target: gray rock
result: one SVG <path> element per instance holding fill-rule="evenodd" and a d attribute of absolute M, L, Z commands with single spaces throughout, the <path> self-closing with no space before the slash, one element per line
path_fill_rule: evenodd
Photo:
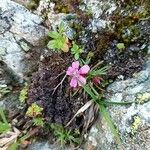
<path fill-rule="evenodd" d="M 67 18 L 69 18 L 69 15 L 72 19 L 74 16 L 73 14 L 68 14 L 70 15 L 63 13 L 55 13 L 54 9 L 55 5 L 54 3 L 53 3 L 49 0 L 41 0 L 39 4 L 39 8 L 38 6 L 36 13 L 44 18 L 45 16 L 46 15 L 48 19 L 45 21 L 48 27 L 49 27 L 53 30 L 57 30 L 58 26 L 63 22 L 64 24 L 64 28 L 66 36 L 70 39 L 73 39 L 74 37 L 75 31 L 69 26 L 69 22 Z"/>
<path fill-rule="evenodd" d="M 39 142 L 37 142 L 33 144 L 28 147 L 28 150 L 63 150 L 61 149 L 66 150 L 73 150 L 73 148 L 67 147 L 61 148 L 60 145 L 53 145 L 52 143 L 52 145 L 47 142 L 43 141 Z M 78 150 L 80 150 L 79 148 Z"/>
<path fill-rule="evenodd" d="M 117 81 L 111 84 L 108 88 L 106 94 L 107 99 L 110 101 L 122 102 L 127 101 L 125 102 L 132 101 L 137 101 L 131 105 L 125 106 L 116 106 L 107 107 L 107 108 L 114 123 L 117 128 L 118 128 L 119 132 L 122 142 L 122 147 L 118 146 L 115 142 L 115 139 L 103 117 L 101 115 L 100 117 L 96 123 L 91 129 L 85 145 L 85 149 L 88 149 L 90 147 L 95 150 L 114 150 L 118 149 L 123 150 L 121 149 L 132 150 L 132 149 L 139 150 L 149 150 L 150 148 L 150 62 L 150 57 L 148 57 L 148 60 L 145 66 L 146 66 L 144 70 L 134 75 L 134 78 L 129 79 L 122 81 Z"/>
<path fill-rule="evenodd" d="M 41 18 L 38 16 L 33 14 L 24 7 L 16 3 L 9 0 L 4 0 L 6 1 L 0 0 L 1 5 L 0 6 L 0 14 L 2 18 L 6 18 L 8 23 L 11 27 L 10 28 L 10 32 L 14 33 L 12 34 L 16 34 L 19 36 L 23 38 L 30 43 L 35 46 L 39 45 L 39 39 L 44 38 L 45 34 L 45 30 L 46 31 L 44 27 L 40 25 L 42 22 L 42 18 Z"/>
<path fill-rule="evenodd" d="M 27 7 L 31 4 L 33 0 L 13 0 L 13 1 L 22 5 L 26 7 Z"/>
<path fill-rule="evenodd" d="M 80 7 L 80 9 L 87 12 L 92 14 L 93 18 L 90 23 L 89 28 L 93 31 L 91 32 L 96 32 L 101 29 L 106 28 L 106 26 L 110 24 L 110 20 L 108 19 L 111 15 L 114 10 L 116 10 L 117 6 L 116 5 L 113 1 L 109 0 L 104 0 L 106 1 L 100 0 L 83 0 L 84 4 L 83 6 L 83 3 Z M 101 16 L 105 16 L 105 18 L 103 17 Z"/>
<path fill-rule="evenodd" d="M 42 21 L 42 18 L 34 14 L 33 14 L 24 7 L 10 0 L 0 0 L 0 25 L 1 23 L 0 30 L 0 60 L 4 62 L 7 66 L 9 68 L 18 76 L 22 78 L 24 74 L 26 66 L 25 62 L 23 60 L 26 53 L 30 48 L 30 46 L 34 46 L 39 46 L 44 44 L 45 37 L 47 34 L 47 29 L 41 25 Z M 29 47 L 28 42 L 30 45 Z"/>

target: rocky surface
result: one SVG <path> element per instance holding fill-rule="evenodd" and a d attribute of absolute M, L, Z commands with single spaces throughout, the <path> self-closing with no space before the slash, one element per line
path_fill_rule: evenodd
<path fill-rule="evenodd" d="M 101 1 L 97 0 L 83 0 L 83 4 L 80 7 L 80 9 L 87 12 L 87 13 L 91 13 L 93 17 L 91 21 L 90 20 L 89 28 L 93 31 L 91 32 L 96 32 L 107 27 L 110 23 L 109 17 L 110 17 L 114 10 L 116 10 L 117 6 L 116 5 L 113 1 L 109 0 L 104 1 L 102 0 Z"/>
<path fill-rule="evenodd" d="M 124 149 L 129 150 L 133 149 L 138 150 L 149 150 L 150 148 L 150 92 L 150 58 L 149 56 L 146 65 L 145 63 L 145 68 L 140 72 L 134 75 L 134 78 L 129 79 L 125 80 L 120 80 L 113 83 L 109 86 L 107 90 L 106 95 L 109 101 L 122 102 L 136 101 L 132 105 L 122 106 L 112 106 L 107 108 L 110 114 L 115 125 L 118 129 L 122 141 L 122 145 L 117 145 L 114 137 L 105 120 L 101 115 L 97 121 L 92 127 L 86 138 L 86 142 L 84 146 L 82 146 L 82 150 L 86 149 L 87 150 L 115 150 L 120 149 L 120 150 Z M 37 142 L 29 146 L 29 150 L 35 150 L 40 147 L 44 150 L 60 150 L 59 146 L 55 145 L 48 144 L 47 142 Z M 68 150 L 68 147 L 63 149 Z"/>
<path fill-rule="evenodd" d="M 111 116 L 113 121 L 118 129 L 123 143 L 122 145 L 124 149 L 129 150 L 133 149 L 138 150 L 149 150 L 150 148 L 150 58 L 149 56 L 147 62 L 145 65 L 145 69 L 142 71 L 134 75 L 135 77 L 130 79 L 119 81 L 117 81 L 113 83 L 108 87 L 107 92 L 106 94 L 109 101 L 122 102 L 136 101 L 132 105 L 124 106 L 114 106 L 108 107 L 108 110 Z M 89 134 L 88 140 L 86 144 L 86 148 L 88 149 L 88 147 L 92 147 L 92 149 L 96 150 L 103 149 L 101 150 L 117 149 L 117 145 L 115 143 L 115 139 L 112 134 L 105 121 L 102 117 L 100 117 L 96 124 L 93 126 Z"/>
<path fill-rule="evenodd" d="M 27 9 L 20 5 L 12 1 L 8 0 L 2 1 L 4 0 L 0 0 L 1 5 L 0 6 L 0 24 L 1 22 L 0 31 L 0 60 L 4 62 L 9 68 L 11 68 L 14 73 L 15 74 L 23 79 L 23 75 L 25 71 L 25 62 L 23 62 L 23 59 L 25 55 L 26 51 L 28 51 L 31 47 L 38 46 L 42 44 L 43 44 L 43 39 L 45 38 L 46 32 L 47 30 L 41 25 L 42 21 L 42 19 L 38 16 L 33 14 L 27 10 Z"/>
<path fill-rule="evenodd" d="M 0 99 L 4 98 L 0 102 L 0 106 L 4 106 L 4 101 L 8 102 L 5 107 L 9 106 L 14 107 L 17 103 L 11 103 L 16 101 L 18 96 L 14 93 L 6 98 L 2 97 L 12 90 L 12 85 L 19 76 L 22 82 L 28 70 L 32 75 L 32 71 L 27 67 L 30 63 L 32 68 L 33 68 L 32 64 L 27 58 L 35 55 L 34 64 L 38 60 L 35 53 L 40 48 L 40 50 L 48 30 L 40 24 L 43 22 L 41 16 L 44 18 L 47 17 L 46 25 L 55 30 L 62 20 L 65 20 L 67 16 L 65 13 L 55 13 L 54 8 L 55 4 L 47 0 L 40 0 L 39 7 L 35 11 L 37 15 L 32 13 L 24 7 L 10 0 L 0 0 Z M 113 136 L 106 122 L 101 115 L 97 121 L 92 127 L 86 138 L 86 142 L 82 149 L 91 150 L 113 150 L 120 149 L 133 150 L 131 149 L 140 150 L 150 150 L 150 58 L 148 55 L 147 62 L 142 71 L 134 75 L 134 77 L 129 79 L 123 80 L 123 76 L 119 76 L 118 80 L 111 84 L 107 89 L 106 96 L 109 101 L 125 102 L 132 101 L 136 101 L 132 105 L 122 106 L 112 106 L 107 108 L 116 127 L 118 128 L 121 139 L 123 143 L 121 147 L 117 145 Z M 92 18 L 87 26 L 93 32 L 101 31 L 110 23 L 109 16 L 118 8 L 116 4 L 109 0 L 105 1 L 93 0 L 83 0 L 82 6 L 78 7 L 82 10 L 92 14 Z M 28 150 L 60 150 L 59 146 L 52 145 L 45 142 L 36 142 L 29 146 Z M 30 0 L 22 1 L 24 0 L 13 0 L 26 6 L 31 2 Z M 73 35 L 73 31 L 69 28 L 69 32 L 67 35 L 72 39 Z M 143 28 L 145 28 L 142 32 L 147 32 L 147 27 L 142 24 Z M 32 56 L 27 54 L 32 51 Z M 64 148 L 67 149 L 71 150 L 71 148 Z M 150 56 L 150 49 L 149 54 Z"/>

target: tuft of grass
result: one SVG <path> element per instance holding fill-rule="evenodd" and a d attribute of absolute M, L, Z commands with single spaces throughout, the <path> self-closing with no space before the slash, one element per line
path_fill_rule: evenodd
<path fill-rule="evenodd" d="M 4 111 L 0 106 L 0 117 L 2 121 L 0 121 L 0 134 L 5 133 L 9 131 L 11 131 L 11 127 L 6 118 L 4 112 Z"/>
<path fill-rule="evenodd" d="M 65 129 L 63 126 L 56 124 L 52 124 L 51 127 L 52 128 L 54 132 L 54 136 L 56 137 L 58 142 L 60 142 L 62 148 L 65 144 L 69 143 L 70 144 L 74 143 L 75 144 L 79 144 L 80 142 L 78 136 L 79 136 L 79 132 L 78 131 L 74 132 L 73 132 L 70 130 Z"/>
<path fill-rule="evenodd" d="M 116 141 L 119 145 L 121 142 L 121 140 L 117 130 L 115 127 L 113 122 L 108 112 L 107 111 L 106 107 L 105 109 L 105 104 L 101 103 L 98 102 L 102 100 L 103 99 L 98 99 L 97 92 L 93 92 L 93 91 L 89 85 L 87 85 L 83 87 L 85 92 L 90 96 L 95 103 L 99 105 L 99 108 L 102 115 L 105 119 L 107 123 L 111 130 L 111 131 L 116 139 Z M 95 89 L 94 91 L 96 91 Z"/>
<path fill-rule="evenodd" d="M 38 126 L 43 127 L 44 125 L 44 118 L 40 117 L 36 117 L 38 118 L 33 118 L 32 122 L 33 120 L 33 125 L 36 126 Z"/>

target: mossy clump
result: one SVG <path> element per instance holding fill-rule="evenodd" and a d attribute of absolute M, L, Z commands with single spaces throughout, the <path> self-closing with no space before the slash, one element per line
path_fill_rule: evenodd
<path fill-rule="evenodd" d="M 131 126 L 131 134 L 134 135 L 137 131 L 141 123 L 141 118 L 138 116 L 134 116 L 133 118 L 133 122 Z"/>
<path fill-rule="evenodd" d="M 150 101 L 150 93 L 146 92 L 142 94 L 138 94 L 136 100 L 139 104 L 143 104 L 149 101 Z"/>
<path fill-rule="evenodd" d="M 74 13 L 79 10 L 78 7 L 81 1 L 82 0 L 75 0 L 77 1 L 71 0 L 58 0 L 60 1 L 56 0 L 53 0 L 51 1 L 55 3 L 55 12 L 58 13 Z"/>
<path fill-rule="evenodd" d="M 28 9 L 31 10 L 36 10 L 36 9 L 39 5 L 40 0 L 32 0 L 27 6 Z"/>
<path fill-rule="evenodd" d="M 28 86 L 24 86 L 26 87 L 22 87 L 24 88 L 20 91 L 19 100 L 21 103 L 25 103 L 26 98 L 27 100 L 28 91 L 29 87 Z"/>

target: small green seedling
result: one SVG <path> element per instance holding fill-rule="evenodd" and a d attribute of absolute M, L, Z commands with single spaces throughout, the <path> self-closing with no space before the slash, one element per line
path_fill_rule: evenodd
<path fill-rule="evenodd" d="M 49 36 L 54 40 L 50 40 L 48 44 L 47 45 L 48 48 L 51 49 L 56 49 L 60 50 L 59 49 L 63 51 L 64 52 L 68 52 L 69 50 L 69 41 L 65 34 L 64 33 L 64 26 L 62 23 L 59 27 L 59 30 L 57 31 L 53 31 L 48 33 L 48 37 Z"/>
<path fill-rule="evenodd" d="M 78 60 L 80 56 L 80 54 L 84 51 L 80 48 L 79 47 L 76 43 L 75 45 L 75 42 L 73 42 L 73 47 L 71 49 L 71 54 L 73 54 L 75 59 Z"/>
<path fill-rule="evenodd" d="M 39 126 L 43 127 L 44 125 L 44 118 L 40 117 L 36 117 L 38 118 L 33 118 L 32 122 L 33 120 L 33 125 L 35 126 Z"/>
<path fill-rule="evenodd" d="M 121 50 L 125 49 L 125 47 L 124 43 L 119 43 L 116 45 L 119 50 Z"/>
<path fill-rule="evenodd" d="M 33 117 L 35 117 L 39 115 L 42 115 L 43 108 L 42 108 L 35 103 L 32 103 L 32 104 L 28 109 L 26 113 L 27 116 L 35 118 Z"/>

